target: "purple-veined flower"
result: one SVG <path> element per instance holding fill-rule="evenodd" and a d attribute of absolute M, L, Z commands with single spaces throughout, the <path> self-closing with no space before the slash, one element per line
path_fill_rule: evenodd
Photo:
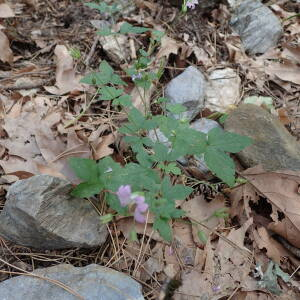
<path fill-rule="evenodd" d="M 120 201 L 121 206 L 124 207 L 131 203 L 132 202 L 131 195 L 132 197 L 131 189 L 130 185 L 121 185 L 116 193 Z"/>
<path fill-rule="evenodd" d="M 198 1 L 199 0 L 187 0 L 186 5 L 188 8 L 193 9 L 194 9 L 197 4 L 199 4 Z"/>
<path fill-rule="evenodd" d="M 136 79 L 142 79 L 142 74 L 140 73 L 136 74 L 133 74 L 131 77 L 134 82 Z"/>
<path fill-rule="evenodd" d="M 148 209 L 148 205 L 149 204 L 145 203 L 145 198 L 142 196 L 131 192 L 131 188 L 130 185 L 121 185 L 116 193 L 120 201 L 121 206 L 124 207 L 130 204 L 135 204 L 134 218 L 137 222 L 141 223 L 145 223 L 146 217 L 142 214 L 145 213 Z"/>

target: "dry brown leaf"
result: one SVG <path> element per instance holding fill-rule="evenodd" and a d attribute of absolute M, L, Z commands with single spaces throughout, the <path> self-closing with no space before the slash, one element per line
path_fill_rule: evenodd
<path fill-rule="evenodd" d="M 268 229 L 269 229 L 273 232 L 281 236 L 286 239 L 288 239 L 290 243 L 296 247 L 300 248 L 299 234 L 299 230 L 293 225 L 289 219 L 285 218 L 283 220 L 275 222 L 268 224 Z"/>
<path fill-rule="evenodd" d="M 141 88 L 135 86 L 131 92 L 130 94 L 132 98 L 132 102 L 134 107 L 141 111 L 143 114 L 149 109 L 151 97 L 155 90 L 156 90 L 156 86 L 153 84 L 152 83 L 149 89 L 145 91 Z M 145 106 L 147 107 L 145 111 Z"/>
<path fill-rule="evenodd" d="M 246 232 L 252 224 L 252 219 L 250 219 L 240 228 L 231 230 L 226 239 L 219 239 L 217 249 L 213 251 L 209 240 L 206 245 L 205 250 L 203 255 L 206 257 L 204 271 L 196 271 L 196 269 L 185 271 L 182 276 L 182 284 L 175 296 L 174 299 L 179 300 L 186 300 L 194 298 L 213 299 L 215 300 L 225 298 L 232 294 L 237 287 L 249 286 L 250 277 L 249 276 L 250 269 L 252 262 L 249 258 L 251 257 L 251 253 L 244 245 L 245 236 Z M 257 289 L 255 285 L 253 289 Z M 235 245 L 234 247 L 231 243 Z"/>
<path fill-rule="evenodd" d="M 164 267 L 163 256 L 163 247 L 164 247 L 163 243 L 158 242 L 152 250 L 151 253 L 152 255 L 142 264 L 140 269 L 141 273 L 140 279 L 144 282 L 145 282 L 150 279 L 153 274 L 162 272 Z"/>
<path fill-rule="evenodd" d="M 298 189 L 300 182 L 300 176 L 299 172 L 288 171 L 266 172 L 260 168 L 254 167 L 243 172 L 243 176 L 258 190 L 260 194 L 267 198 L 269 202 L 273 205 L 273 214 L 271 215 L 276 223 L 278 214 L 274 210 L 276 209 L 282 212 L 295 228 L 298 232 L 298 236 L 300 232 L 300 194 L 298 193 Z M 294 234 L 291 236 L 284 236 L 293 246 L 300 247 L 300 241 L 295 241 Z"/>
<path fill-rule="evenodd" d="M 136 223 L 132 217 L 127 217 L 121 219 L 116 222 L 118 228 L 124 235 L 128 240 L 130 237 L 130 233 L 133 229 L 134 230 L 139 234 L 143 234 L 145 231 L 145 235 L 149 237 L 151 236 L 152 239 L 160 242 L 164 240 L 160 237 L 160 236 L 157 231 L 153 230 L 152 225 L 148 224 L 147 225 L 145 230 L 145 224 L 137 223 Z"/>
<path fill-rule="evenodd" d="M 13 11 L 8 4 L 4 3 L 0 4 L 0 18 L 6 18 L 15 17 L 15 15 Z"/>
<path fill-rule="evenodd" d="M 182 265 L 191 266 L 195 266 L 199 262 L 195 260 L 196 256 L 196 247 L 193 241 L 192 234 L 192 228 L 191 224 L 175 221 L 173 224 L 173 233 L 174 237 L 172 245 L 165 247 L 164 255 L 167 265 L 169 265 L 169 270 L 172 266 L 173 271 L 177 273 L 180 269 Z"/>
<path fill-rule="evenodd" d="M 224 201 L 221 200 L 221 198 L 217 198 L 208 203 L 205 199 L 203 195 L 199 195 L 187 201 L 182 205 L 182 209 L 186 212 L 186 216 L 192 220 L 199 222 L 201 222 L 212 230 L 216 229 L 220 225 L 224 225 L 224 220 L 216 218 L 210 218 L 211 215 L 217 210 L 225 207 Z M 200 225 L 198 229 L 195 225 L 192 229 L 194 241 L 203 246 L 204 246 L 203 241 L 200 241 L 198 235 L 198 231 L 201 230 L 208 236 L 213 232 L 201 226 Z"/>
<path fill-rule="evenodd" d="M 100 137 L 98 142 L 94 149 L 94 155 L 93 155 L 95 160 L 98 160 L 102 158 L 110 155 L 114 152 L 113 148 L 112 148 L 108 146 L 115 142 L 115 134 L 111 133 L 111 134 L 104 136 Z"/>
<path fill-rule="evenodd" d="M 78 183 L 78 179 L 68 165 L 68 157 L 83 157 L 87 158 L 91 157 L 91 152 L 89 144 L 78 138 L 77 134 L 73 129 L 69 129 L 66 146 L 59 136 L 55 135 L 51 128 L 55 124 L 59 122 L 61 114 L 57 111 L 53 110 L 48 111 L 51 107 L 51 103 L 46 97 L 38 97 L 27 102 L 21 109 L 21 112 L 18 108 L 18 116 L 16 119 L 14 114 L 5 116 L 3 127 L 8 134 L 8 138 L 0 140 L 0 144 L 8 150 L 8 157 L 4 160 L 0 160 L 0 164 L 3 168 L 6 174 L 20 171 L 24 171 L 36 174 L 40 173 L 64 177 L 74 183 Z"/>
<path fill-rule="evenodd" d="M 0 30 L 0 60 L 4 62 L 7 62 L 11 64 L 13 61 L 13 53 L 10 47 L 10 44 L 8 39 L 6 35 Z"/>
<path fill-rule="evenodd" d="M 63 45 L 57 45 L 54 51 L 57 59 L 56 78 L 56 86 L 48 87 L 44 87 L 48 92 L 54 94 L 58 95 L 62 95 L 76 90 L 83 90 L 83 86 L 79 82 L 80 78 L 76 74 L 73 64 L 73 59 L 70 54 L 67 48 Z"/>
<path fill-rule="evenodd" d="M 178 53 L 179 48 L 181 48 L 182 44 L 182 43 L 175 40 L 171 38 L 166 35 L 164 35 L 161 40 L 161 44 L 159 52 L 157 54 L 157 58 L 159 59 L 163 57 L 169 58 L 170 54 L 174 54 L 177 55 Z"/>
<path fill-rule="evenodd" d="M 298 63 L 286 59 L 282 59 L 282 63 L 273 62 L 266 66 L 265 69 L 266 74 L 270 75 L 271 77 L 275 75 L 276 76 L 280 79 L 284 81 L 287 81 L 295 83 L 300 85 L 300 68 L 298 64 Z"/>
<path fill-rule="evenodd" d="M 291 255 L 281 244 L 271 237 L 267 230 L 263 227 L 259 227 L 258 229 L 253 231 L 253 234 L 255 243 L 259 249 L 263 250 L 264 248 L 266 251 L 266 255 L 275 262 L 280 265 L 281 265 L 282 259 L 284 257 L 290 257 Z"/>
<path fill-rule="evenodd" d="M 209 240 L 208 239 L 203 256 L 205 257 L 205 267 L 203 272 L 195 269 L 189 270 L 184 271 L 181 277 L 182 284 L 177 291 L 174 296 L 174 300 L 187 300 L 195 298 L 211 299 L 218 299 L 222 297 L 218 297 L 213 289 L 214 285 L 214 274 L 215 270 L 214 253 Z"/>
<path fill-rule="evenodd" d="M 251 255 L 251 251 L 247 249 L 244 245 L 245 235 L 247 231 L 254 221 L 250 218 L 247 222 L 243 224 L 241 228 L 237 229 L 232 229 L 225 239 L 219 239 L 218 245 L 216 250 L 216 254 L 218 254 L 222 277 L 222 286 L 230 285 L 229 286 L 234 284 L 234 282 L 238 282 L 242 285 L 244 280 L 246 279 L 250 271 L 251 266 L 252 262 L 250 259 Z M 234 245 L 234 246 L 230 243 L 227 241 L 231 241 Z"/>
<path fill-rule="evenodd" d="M 240 223 L 241 224 L 245 222 L 246 220 L 250 218 L 251 213 L 251 209 L 249 203 L 251 201 L 256 204 L 259 199 L 259 196 L 256 191 L 254 187 L 250 184 L 246 183 L 230 190 L 230 196 L 229 194 L 231 204 L 230 209 L 230 213 L 231 217 L 236 217 L 239 219 Z"/>

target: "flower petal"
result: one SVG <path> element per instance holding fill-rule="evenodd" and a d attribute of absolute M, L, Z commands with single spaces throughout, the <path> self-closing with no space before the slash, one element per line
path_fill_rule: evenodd
<path fill-rule="evenodd" d="M 146 218 L 145 217 L 137 208 L 137 206 L 134 213 L 134 219 L 139 223 L 145 223 Z"/>
<path fill-rule="evenodd" d="M 121 206 L 123 207 L 127 205 L 131 202 L 132 202 L 131 195 L 131 189 L 130 185 L 121 185 L 116 193 L 120 201 Z"/>
<path fill-rule="evenodd" d="M 143 196 L 139 196 L 139 195 L 135 197 L 134 200 L 137 205 L 141 204 L 145 202 L 145 198 Z"/>
<path fill-rule="evenodd" d="M 143 212 L 143 213 L 147 211 L 148 207 L 148 204 L 144 203 L 140 203 L 138 204 L 137 205 L 137 210 L 138 208 L 139 212 Z"/>

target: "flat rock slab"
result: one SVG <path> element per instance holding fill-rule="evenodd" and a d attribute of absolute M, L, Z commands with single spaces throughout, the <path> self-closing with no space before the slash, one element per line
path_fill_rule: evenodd
<path fill-rule="evenodd" d="M 217 69 L 213 71 L 209 76 L 209 80 L 207 85 L 206 94 L 205 108 L 212 110 L 210 111 L 226 112 L 229 106 L 238 104 L 240 100 L 241 79 L 240 78 L 236 71 L 230 68 L 223 69 Z"/>
<path fill-rule="evenodd" d="M 279 20 L 268 7 L 264 5 L 258 0 L 245 0 L 236 8 L 232 17 L 231 22 L 231 26 L 240 36 L 244 47 L 247 52 L 251 54 L 261 54 L 266 52 L 270 48 L 276 45 L 283 32 L 281 24 Z"/>
<path fill-rule="evenodd" d="M 58 281 L 62 283 L 73 291 L 77 293 L 78 297 L 72 294 L 61 287 L 45 279 L 28 276 L 18 276 L 4 281 L 0 283 L 0 290 L 1 300 L 23 300 L 27 299 L 40 300 L 78 300 L 80 295 L 85 300 L 138 300 L 144 300 L 141 291 L 141 286 L 135 281 L 126 275 L 108 268 L 93 264 L 83 267 L 76 268 L 71 265 L 62 264 L 52 267 L 34 270 L 33 274 L 46 278 Z"/>
<path fill-rule="evenodd" d="M 46 175 L 38 175 L 24 180 L 20 180 L 13 184 L 9 189 L 6 202 L 3 210 L 0 216 L 0 236 L 17 244 L 39 249 L 61 249 L 73 247 L 79 247 L 88 248 L 98 246 L 105 242 L 107 235 L 107 231 L 106 226 L 101 224 L 98 215 L 92 206 L 87 200 L 71 197 L 70 192 L 73 186 L 66 181 L 59 178 Z"/>
<path fill-rule="evenodd" d="M 178 115 L 173 116 L 178 119 L 182 118 L 186 119 L 190 121 L 199 113 L 204 106 L 205 93 L 206 83 L 205 79 L 202 73 L 196 68 L 190 65 L 185 71 L 170 81 L 167 86 L 165 90 L 165 96 L 169 99 L 171 104 L 180 104 L 186 107 L 187 111 Z"/>
<path fill-rule="evenodd" d="M 300 145 L 292 135 L 287 130 L 277 118 L 259 106 L 251 104 L 243 104 L 231 113 L 225 121 L 225 130 L 250 137 L 253 139 L 253 144 L 240 152 L 237 155 L 245 167 L 252 167 L 256 165 L 262 165 L 266 171 L 285 170 L 300 170 Z"/>

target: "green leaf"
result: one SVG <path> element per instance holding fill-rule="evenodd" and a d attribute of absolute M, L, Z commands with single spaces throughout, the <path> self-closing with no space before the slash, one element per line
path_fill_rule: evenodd
<path fill-rule="evenodd" d="M 230 186 L 234 186 L 235 180 L 235 165 L 232 159 L 227 155 L 223 152 L 212 146 L 208 146 L 205 151 L 204 156 L 205 162 L 210 170 L 214 173 L 221 179 Z"/>
<path fill-rule="evenodd" d="M 138 240 L 137 233 L 135 229 L 132 229 L 129 234 L 129 237 L 130 241 L 137 241 Z"/>
<path fill-rule="evenodd" d="M 114 99 L 112 104 L 116 106 L 119 105 L 123 106 L 124 107 L 128 107 L 132 106 L 132 97 L 130 95 L 126 94 L 126 95 L 121 96 L 115 99 Z"/>
<path fill-rule="evenodd" d="M 113 216 L 110 212 L 109 214 L 104 215 L 100 217 L 100 220 L 102 224 L 106 224 L 112 221 L 113 220 Z"/>
<path fill-rule="evenodd" d="M 207 243 L 207 239 L 208 240 L 206 235 L 205 232 L 199 230 L 197 233 L 199 240 L 205 244 Z"/>
<path fill-rule="evenodd" d="M 184 112 L 187 111 L 187 108 L 184 106 L 180 104 L 173 104 L 167 103 L 166 106 L 167 110 L 172 113 L 175 114 L 179 114 Z"/>
<path fill-rule="evenodd" d="M 139 129 L 141 129 L 141 127 L 146 120 L 144 116 L 138 109 L 134 107 L 134 108 L 131 109 L 128 115 L 128 120 L 135 125 Z"/>
<path fill-rule="evenodd" d="M 169 101 L 169 99 L 165 97 L 160 97 L 156 100 L 157 101 L 155 102 L 160 104 L 161 103 L 165 103 Z"/>
<path fill-rule="evenodd" d="M 150 29 L 143 27 L 136 27 L 126 22 L 124 22 L 121 27 L 119 33 L 123 34 L 132 33 L 133 33 L 137 34 L 146 32 L 150 30 Z"/>
<path fill-rule="evenodd" d="M 146 57 L 150 56 L 149 55 L 145 50 L 141 49 L 140 48 L 139 52 L 142 56 Z"/>
<path fill-rule="evenodd" d="M 222 129 L 218 128 L 214 128 L 208 132 L 208 143 L 209 145 L 217 148 L 218 149 L 228 152 L 235 153 L 239 152 L 245 148 L 246 147 L 252 144 L 252 139 L 248 137 L 233 133 L 224 131 Z"/>
<path fill-rule="evenodd" d="M 162 37 L 166 34 L 165 33 L 161 31 L 157 30 L 152 30 L 152 36 L 154 40 L 160 42 Z"/>
<path fill-rule="evenodd" d="M 182 154 L 179 156 L 189 155 L 200 154 L 204 153 L 207 146 L 206 135 L 202 133 L 190 128 L 183 125 L 182 125 L 175 130 L 174 129 L 173 136 L 170 137 L 174 151 L 177 154 Z"/>
<path fill-rule="evenodd" d="M 148 168 L 151 168 L 153 163 L 153 161 L 151 157 L 152 156 L 149 156 L 146 152 L 142 151 L 140 151 L 137 155 L 136 157 L 141 166 Z"/>
<path fill-rule="evenodd" d="M 217 210 L 211 215 L 217 218 L 225 219 L 229 217 L 228 209 L 226 208 L 221 208 Z"/>
<path fill-rule="evenodd" d="M 158 231 L 162 238 L 167 241 L 170 242 L 172 241 L 172 231 L 170 226 L 168 222 L 168 220 L 160 218 L 155 218 L 154 225 L 153 223 L 153 228 Z"/>
<path fill-rule="evenodd" d="M 224 124 L 227 118 L 228 118 L 228 114 L 224 113 L 218 120 L 220 124 Z"/>
<path fill-rule="evenodd" d="M 99 70 L 104 74 L 109 77 L 110 76 L 114 73 L 114 70 L 109 64 L 106 60 L 104 60 L 100 63 L 99 68 Z"/>
<path fill-rule="evenodd" d="M 107 75 L 100 72 L 93 72 L 84 76 L 80 81 L 82 83 L 88 84 L 91 85 L 95 85 L 99 86 L 104 85 L 110 82 L 110 77 L 107 76 Z"/>
<path fill-rule="evenodd" d="M 169 148 L 167 147 L 163 144 L 159 142 L 156 142 L 154 145 L 153 149 L 155 154 L 153 155 L 153 159 L 158 162 L 163 162 L 168 160 L 168 156 Z"/>
<path fill-rule="evenodd" d="M 82 198 L 89 197 L 99 193 L 103 188 L 103 184 L 100 182 L 83 182 L 78 185 L 72 190 L 71 195 Z"/>
<path fill-rule="evenodd" d="M 85 181 L 93 181 L 97 180 L 98 176 L 98 170 L 96 162 L 94 160 L 83 158 L 74 157 L 69 159 L 69 162 L 70 166 L 74 171 L 77 176 L 81 179 Z"/>
<path fill-rule="evenodd" d="M 113 5 L 108 5 L 104 2 L 101 2 L 100 4 L 93 2 L 89 3 L 85 3 L 83 4 L 93 9 L 97 9 L 98 10 L 102 13 L 107 13 L 111 14 L 114 13 L 120 9 L 115 4 Z"/>
<path fill-rule="evenodd" d="M 185 186 L 180 184 L 172 185 L 168 176 L 165 176 L 162 182 L 162 188 L 161 193 L 162 191 L 162 197 L 172 201 L 177 200 L 183 200 L 193 192 L 193 189 L 190 187 Z"/>
<path fill-rule="evenodd" d="M 112 74 L 110 79 L 110 83 L 112 84 L 119 85 L 127 86 L 127 83 L 122 80 L 120 76 L 116 74 Z"/>
<path fill-rule="evenodd" d="M 172 163 L 170 163 L 166 166 L 165 171 L 167 173 L 171 173 L 175 175 L 181 175 L 181 171 L 180 168 L 178 168 L 176 163 L 174 162 Z"/>
<path fill-rule="evenodd" d="M 104 26 L 104 27 L 96 32 L 98 35 L 104 36 L 108 36 L 116 34 L 116 33 L 111 31 L 111 28 L 110 28 L 106 26 Z"/>
<path fill-rule="evenodd" d="M 122 95 L 123 91 L 123 89 L 117 89 L 113 87 L 105 86 L 101 88 L 99 92 L 101 94 L 100 99 L 101 100 L 112 100 Z"/>

